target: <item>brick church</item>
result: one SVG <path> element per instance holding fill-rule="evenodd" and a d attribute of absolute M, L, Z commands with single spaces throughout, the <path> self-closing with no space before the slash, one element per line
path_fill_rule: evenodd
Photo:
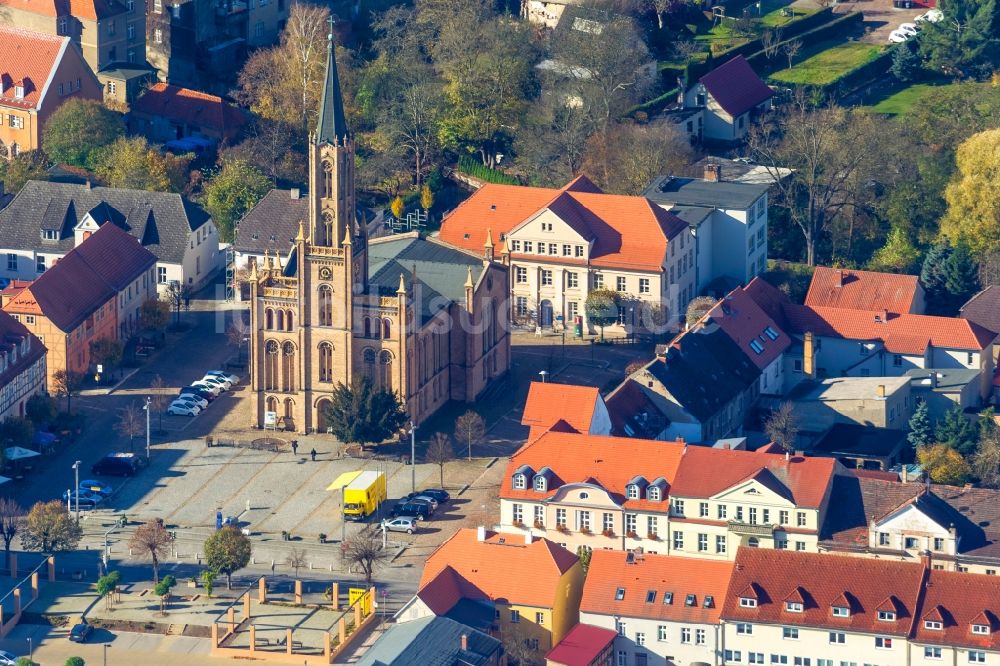
<path fill-rule="evenodd" d="M 449 400 L 472 402 L 510 367 L 508 266 L 494 257 L 491 241 L 478 254 L 412 233 L 369 240 L 355 213 L 355 141 L 346 123 L 331 35 L 318 125 L 309 142 L 308 220 L 301 220 L 287 256 L 266 258 L 250 267 L 251 317 L 251 379 L 257 427 L 265 425 L 265 412 L 275 412 L 278 428 L 304 433 L 326 431 L 324 413 L 334 387 L 362 375 L 398 393 L 410 417 L 419 424 Z"/>

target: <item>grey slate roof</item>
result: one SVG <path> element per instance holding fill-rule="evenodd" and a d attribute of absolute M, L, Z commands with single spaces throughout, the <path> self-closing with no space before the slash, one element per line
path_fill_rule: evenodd
<path fill-rule="evenodd" d="M 318 143 L 327 143 L 336 144 L 340 143 L 348 136 L 348 132 L 341 93 L 332 34 L 328 35 L 328 55 L 326 71 L 317 126 L 316 139 Z"/>
<path fill-rule="evenodd" d="M 0 211 L 0 247 L 18 250 L 30 250 L 65 254 L 75 247 L 74 228 L 88 212 L 94 211 L 93 217 L 100 223 L 110 221 L 135 237 L 162 262 L 182 264 L 190 232 L 199 228 L 210 219 L 205 211 L 175 193 L 122 189 L 40 181 L 28 181 L 7 208 Z M 58 241 L 43 241 L 40 234 L 44 228 L 57 231 Z"/>
<path fill-rule="evenodd" d="M 446 617 L 428 617 L 412 621 L 396 624 L 389 628 L 356 662 L 357 666 L 453 666 L 457 664 L 466 664 L 474 666 L 487 663 L 500 649 L 501 641 Z M 467 650 L 461 650 L 462 635 L 467 636 Z"/>
<path fill-rule="evenodd" d="M 371 290 L 386 295 L 395 295 L 399 287 L 400 274 L 403 274 L 409 298 L 419 297 L 420 303 L 421 324 L 452 302 L 464 302 L 465 294 L 464 285 L 468 276 L 468 268 L 472 269 L 473 282 L 477 281 L 484 269 L 482 260 L 463 251 L 436 241 L 409 236 L 369 243 L 369 282 Z M 418 287 L 414 288 L 414 270 Z"/>
<path fill-rule="evenodd" d="M 1000 286 L 995 286 L 988 287 L 977 294 L 962 306 L 959 316 L 994 332 L 1000 333 Z"/>
<path fill-rule="evenodd" d="M 235 235 L 233 246 L 234 251 L 256 254 L 262 254 L 266 251 L 284 256 L 289 250 L 297 233 L 300 220 L 308 224 L 309 214 L 309 198 L 301 193 L 293 199 L 291 190 L 281 189 L 272 189 L 240 220 Z"/>
<path fill-rule="evenodd" d="M 659 204 L 673 204 L 687 206 L 706 206 L 723 209 L 745 209 L 750 207 L 754 202 L 769 190 L 766 185 L 720 181 L 712 181 L 666 175 L 657 177 L 641 195 Z"/>

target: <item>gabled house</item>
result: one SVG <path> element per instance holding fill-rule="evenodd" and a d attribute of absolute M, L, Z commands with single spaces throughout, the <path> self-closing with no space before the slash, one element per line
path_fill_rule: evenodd
<path fill-rule="evenodd" d="M 495 608 L 495 633 L 501 640 L 511 638 L 539 652 L 540 657 L 554 646 L 578 621 L 579 602 L 583 585 L 583 571 L 577 556 L 549 540 L 495 533 L 481 527 L 477 529 L 461 529 L 436 549 L 427 560 L 419 585 L 423 590 L 445 570 L 463 590 L 462 595 L 491 600 Z"/>
<path fill-rule="evenodd" d="M 806 306 L 831 307 L 854 310 L 875 311 L 887 310 L 894 313 L 923 314 L 925 309 L 925 292 L 917 276 L 816 266 L 804 302 Z"/>
<path fill-rule="evenodd" d="M 663 320 L 680 314 L 696 293 L 694 242 L 684 221 L 644 197 L 605 194 L 583 175 L 559 189 L 486 184 L 444 219 L 439 237 L 446 242 L 471 251 L 488 253 L 510 263 L 512 318 L 518 323 L 558 329 L 580 326 L 582 332 L 596 332 L 596 328 L 586 317 L 584 304 L 591 290 L 612 289 L 625 296 L 612 329 L 624 332 L 655 329 Z M 666 318 L 653 310 L 666 308 Z"/>
<path fill-rule="evenodd" d="M 6 262 L 0 265 L 0 276 L 10 279 L 32 280 L 41 275 L 69 252 L 109 222 L 129 233 L 156 257 L 156 284 L 163 290 L 172 280 L 196 290 L 209 281 L 222 264 L 217 231 L 211 219 L 206 213 L 179 194 L 41 181 L 29 181 L 0 215 L 0 252 L 6 256 Z"/>
<path fill-rule="evenodd" d="M 743 139 L 758 116 L 771 108 L 771 102 L 774 92 L 754 71 L 742 55 L 738 55 L 701 77 L 697 83 L 684 92 L 683 107 L 687 109 L 702 109 L 703 123 L 699 133 L 690 128 L 687 133 L 695 139 L 728 143 L 737 142 Z"/>
<path fill-rule="evenodd" d="M 26 415 L 25 409 L 28 401 L 32 396 L 42 393 L 46 390 L 46 348 L 38 336 L 28 330 L 26 326 L 7 313 L 0 311 L 0 421 L 13 417 L 22 418 Z"/>
<path fill-rule="evenodd" d="M 155 277 L 156 257 L 138 243 L 136 239 L 113 224 L 106 224 L 69 252 L 54 266 L 11 297 L 4 296 L 3 310 L 25 325 L 48 348 L 47 371 L 47 386 L 54 387 L 53 376 L 59 370 L 84 374 L 91 370 L 90 343 L 104 339 L 123 341 L 141 328 L 141 308 L 144 301 L 157 298 Z"/>
<path fill-rule="evenodd" d="M 15 27 L 7 13 L 44 4 L 39 0 L 24 3 L 0 2 L 0 16 L 5 24 L 0 26 L 0 145 L 0 158 L 8 159 L 21 152 L 43 148 L 43 128 L 48 118 L 64 101 L 73 97 L 94 100 L 102 100 L 102 87 L 81 54 L 79 47 L 66 36 Z M 54 27 L 56 21 L 55 8 L 50 1 L 51 21 Z"/>
<path fill-rule="evenodd" d="M 130 131 L 146 136 L 151 142 L 164 143 L 189 137 L 199 137 L 209 139 L 217 143 L 230 142 L 236 138 L 247 122 L 247 118 L 241 110 L 225 101 L 221 97 L 190 89 L 162 83 L 154 83 L 132 104 L 128 117 Z"/>
<path fill-rule="evenodd" d="M 521 420 L 522 425 L 530 427 L 528 439 L 532 440 L 559 423 L 562 429 L 584 434 L 607 435 L 611 434 L 611 420 L 606 406 L 597 387 L 538 382 L 531 382 Z"/>
<path fill-rule="evenodd" d="M 617 632 L 614 647 L 615 663 L 651 665 L 713 663 L 720 646 L 718 627 L 734 566 L 732 561 L 711 562 L 693 558 L 631 552 L 595 550 L 592 554 L 580 607 L 581 621 Z"/>
<path fill-rule="evenodd" d="M 710 441 L 741 433 L 745 417 L 759 396 L 761 371 L 735 342 L 715 322 L 702 322 L 659 350 L 655 359 L 634 373 L 608 396 L 606 401 L 612 422 L 624 429 L 626 424 L 651 422 L 666 425 L 659 432 L 647 434 L 657 439 L 682 439 L 693 442 Z M 627 434 L 616 429 L 616 434 Z M 650 407 L 656 411 L 650 416 Z"/>

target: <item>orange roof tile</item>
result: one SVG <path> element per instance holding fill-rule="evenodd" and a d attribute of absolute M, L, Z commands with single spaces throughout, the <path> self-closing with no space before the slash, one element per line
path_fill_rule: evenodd
<path fill-rule="evenodd" d="M 54 72 L 69 45 L 69 38 L 50 35 L 7 26 L 0 26 L 0 74 L 3 78 L 3 92 L 0 96 L 0 105 L 25 109 L 31 109 L 40 107 Z M 24 86 L 23 97 L 19 99 L 16 96 L 16 85 Z"/>
<path fill-rule="evenodd" d="M 723 330 L 760 370 L 765 369 L 791 345 L 791 339 L 767 313 L 754 300 L 744 288 L 738 287 L 729 293 L 704 315 L 701 321 L 717 323 Z M 762 351 L 758 353 L 749 343 L 754 340 Z"/>
<path fill-rule="evenodd" d="M 820 507 L 831 486 L 837 464 L 834 458 L 790 456 L 787 460 L 785 455 L 736 450 L 716 449 L 689 445 L 678 466 L 670 492 L 673 496 L 697 498 L 709 498 L 745 480 L 754 478 L 778 493 L 784 495 L 797 506 L 815 508 Z"/>
<path fill-rule="evenodd" d="M 799 333 L 810 331 L 820 336 L 859 340 L 881 340 L 888 351 L 901 354 L 923 354 L 928 344 L 941 348 L 979 351 L 986 348 L 997 335 L 965 319 L 925 315 L 903 314 L 824 307 L 815 307 L 785 304 L 783 310 L 789 330 Z"/>
<path fill-rule="evenodd" d="M 823 267 L 816 267 L 804 303 L 809 306 L 834 307 L 857 310 L 876 311 L 885 309 L 890 312 L 907 313 L 912 311 L 919 284 L 917 276 Z"/>
<path fill-rule="evenodd" d="M 164 83 L 156 83 L 148 88 L 132 106 L 132 112 L 178 120 L 190 125 L 212 128 L 227 136 L 234 135 L 246 122 L 246 118 L 240 110 L 217 96 Z"/>
<path fill-rule="evenodd" d="M 91 21 L 121 14 L 127 11 L 124 5 L 114 0 L 0 0 L 0 8 L 5 6 L 49 17 L 70 16 Z"/>
<path fill-rule="evenodd" d="M 613 630 L 582 623 L 578 623 L 560 641 L 555 647 L 546 654 L 546 663 L 550 665 L 567 666 L 590 666 L 606 650 L 611 646 L 618 634 Z"/>
<path fill-rule="evenodd" d="M 557 588 L 562 575 L 578 563 L 577 556 L 547 539 L 537 539 L 527 546 L 520 535 L 502 535 L 486 531 L 486 541 L 477 540 L 477 530 L 465 528 L 460 530 L 436 549 L 427 560 L 420 582 L 422 590 L 448 567 L 462 579 L 463 596 L 481 595 L 494 601 L 543 608 L 553 608 Z"/>
<path fill-rule="evenodd" d="M 533 430 L 537 428 L 542 430 L 547 429 L 562 420 L 579 433 L 589 432 L 597 402 L 600 398 L 599 390 L 595 387 L 539 382 L 531 382 L 521 421 L 522 425 L 530 426 Z"/>
<path fill-rule="evenodd" d="M 625 485 L 636 476 L 643 476 L 649 483 L 662 477 L 669 486 L 673 481 L 685 447 L 675 442 L 557 432 L 549 431 L 521 448 L 512 457 L 507 467 L 505 481 L 501 484 L 500 497 L 512 499 L 540 499 L 551 496 L 560 486 L 572 483 L 592 483 L 603 488 L 626 507 L 668 512 L 668 503 L 665 496 L 662 501 L 633 500 L 625 501 Z M 525 466 L 536 472 L 546 467 L 553 473 L 546 492 L 532 490 L 529 480 L 528 490 L 513 490 L 510 481 L 516 471 Z"/>
<path fill-rule="evenodd" d="M 587 613 L 679 622 L 713 624 L 718 623 L 734 567 L 733 561 L 718 561 L 662 555 L 640 555 L 617 551 L 593 550 L 580 607 L 581 613 Z M 688 606 L 686 601 L 689 594 L 695 595 L 695 605 Z M 622 600 L 616 600 L 616 593 L 620 587 L 625 589 Z M 673 593 L 672 603 L 664 603 L 665 593 Z M 705 607 L 706 596 L 712 596 L 712 606 Z M 634 560 L 629 564 L 629 556 Z"/>
<path fill-rule="evenodd" d="M 593 241 L 589 262 L 596 266 L 657 272 L 662 269 L 669 241 L 687 228 L 686 224 L 674 215 L 644 197 L 603 194 L 587 179 L 580 177 L 561 189 L 538 188 L 487 184 L 459 206 L 443 221 L 440 238 L 449 243 L 477 253 L 483 251 L 487 230 L 492 230 L 494 237 L 505 236 L 546 208 L 551 210 L 588 241 Z"/>
<path fill-rule="evenodd" d="M 836 555 L 741 547 L 736 556 L 733 576 L 721 616 L 728 621 L 741 621 L 838 629 L 901 636 L 907 635 L 916 616 L 919 591 L 925 570 L 922 564 Z M 878 608 L 885 599 L 895 599 L 897 617 L 895 621 L 878 621 Z M 754 584 L 758 590 L 756 607 L 740 607 L 741 591 Z M 803 600 L 803 612 L 786 611 L 784 602 L 800 588 L 798 594 Z M 850 600 L 848 617 L 832 616 L 832 606 L 842 604 L 842 596 Z"/>
<path fill-rule="evenodd" d="M 914 628 L 913 638 L 921 643 L 970 647 L 997 650 L 1000 646 L 1000 578 L 988 575 L 938 570 L 930 570 L 923 602 L 924 614 Z M 924 627 L 922 619 L 940 620 L 943 625 L 941 630 L 928 629 Z M 972 634 L 972 624 L 982 624 L 987 626 L 989 634 Z"/>

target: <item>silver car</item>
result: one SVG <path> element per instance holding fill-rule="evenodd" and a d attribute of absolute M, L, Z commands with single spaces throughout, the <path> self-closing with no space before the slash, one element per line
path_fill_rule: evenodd
<path fill-rule="evenodd" d="M 402 516 L 383 520 L 381 524 L 384 529 L 388 531 L 404 532 L 408 534 L 413 534 L 417 528 L 417 522 L 415 518 L 406 516 Z"/>

